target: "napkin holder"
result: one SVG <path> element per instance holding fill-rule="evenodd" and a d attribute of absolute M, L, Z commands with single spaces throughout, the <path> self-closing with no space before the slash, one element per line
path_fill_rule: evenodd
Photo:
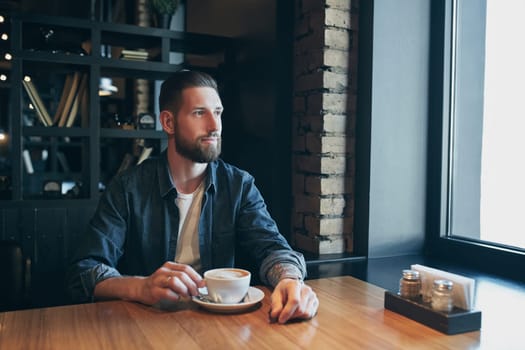
<path fill-rule="evenodd" d="M 442 312 L 434 310 L 429 303 L 423 302 L 421 298 L 414 300 L 410 300 L 402 297 L 396 293 L 385 291 L 384 308 L 402 315 L 446 334 L 450 335 L 480 330 L 481 326 L 481 311 L 471 310 L 465 310 L 455 307 L 449 312 Z"/>

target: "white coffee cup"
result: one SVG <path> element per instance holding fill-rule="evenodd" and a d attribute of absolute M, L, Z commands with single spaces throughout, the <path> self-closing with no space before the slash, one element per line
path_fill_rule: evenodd
<path fill-rule="evenodd" d="M 250 285 L 251 274 L 249 271 L 237 268 L 217 268 L 205 272 L 204 277 L 208 293 L 208 298 L 217 303 L 228 304 L 233 304 L 241 302 L 247 293 Z"/>

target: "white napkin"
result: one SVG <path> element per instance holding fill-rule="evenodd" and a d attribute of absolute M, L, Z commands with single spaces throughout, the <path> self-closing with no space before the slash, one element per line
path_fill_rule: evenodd
<path fill-rule="evenodd" d="M 424 300 L 426 293 L 431 293 L 433 281 L 439 279 L 444 279 L 452 281 L 454 285 L 452 290 L 453 304 L 457 307 L 466 310 L 472 310 L 473 308 L 475 283 L 474 279 L 451 273 L 441 270 L 417 264 L 411 265 L 411 269 L 419 272 L 422 280 L 422 291 Z"/>

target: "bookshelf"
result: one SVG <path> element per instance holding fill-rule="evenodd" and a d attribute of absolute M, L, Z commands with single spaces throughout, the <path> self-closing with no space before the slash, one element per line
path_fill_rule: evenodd
<path fill-rule="evenodd" d="M 154 93 L 160 82 L 169 74 L 183 68 L 205 70 L 215 76 L 224 89 L 228 88 L 227 76 L 233 62 L 234 42 L 228 38 L 80 19 L 16 13 L 10 13 L 5 16 L 9 22 L 11 60 L 0 62 L 0 70 L 8 72 L 9 80 L 0 82 L 0 127 L 6 131 L 9 140 L 1 144 L 0 193 L 0 239 L 17 240 L 31 261 L 33 306 L 52 305 L 54 300 L 64 300 L 61 277 L 72 246 L 83 232 L 98 202 L 100 194 L 131 154 L 131 167 L 145 154 L 157 155 L 166 145 L 165 136 L 159 126 L 140 128 L 137 119 L 139 115 L 150 114 L 156 118 Z M 119 91 L 110 96 L 99 96 L 100 78 L 109 78 Z M 121 59 L 122 50 L 148 52 L 147 59 Z M 141 111 L 136 107 L 145 103 L 136 95 L 138 82 L 148 91 L 149 101 Z M 183 54 L 182 64 L 170 63 L 171 53 Z M 51 30 L 57 38 L 46 43 L 41 36 Z M 23 83 L 27 76 L 31 84 Z M 109 46 L 112 55 L 106 54 Z M 28 159 L 32 169 L 28 170 Z"/>
<path fill-rule="evenodd" d="M 159 129 L 141 129 L 137 120 L 139 112 L 155 114 L 155 84 L 172 72 L 185 68 L 194 68 L 187 59 L 180 64 L 170 64 L 170 54 L 176 52 L 188 55 L 222 57 L 222 61 L 214 66 L 202 68 L 218 72 L 224 69 L 233 49 L 232 39 L 227 38 L 161 29 L 70 18 L 13 13 L 6 17 L 10 20 L 12 60 L 10 64 L 11 93 L 9 111 L 11 141 L 9 152 L 12 156 L 11 193 L 0 199 L 0 205 L 5 201 L 48 200 L 43 190 L 45 183 L 50 180 L 79 186 L 76 196 L 63 194 L 65 199 L 97 200 L 100 191 L 113 176 L 119 162 L 136 147 L 136 140 L 140 140 L 152 154 L 157 154 L 165 145 L 164 133 Z M 106 77 L 118 84 L 118 93 L 108 97 L 98 95 L 99 80 Z M 137 98 L 146 98 L 145 110 L 133 110 L 141 103 Z M 138 79 L 146 90 L 145 94 L 136 93 Z M 143 152 L 139 149 L 134 156 L 137 160 Z M 28 172 L 28 162 L 32 162 L 32 172 Z M 140 52 L 140 58 L 132 57 Z"/>

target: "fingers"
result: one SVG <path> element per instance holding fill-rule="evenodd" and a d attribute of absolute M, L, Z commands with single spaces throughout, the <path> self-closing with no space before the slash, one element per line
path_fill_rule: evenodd
<path fill-rule="evenodd" d="M 189 265 L 179 264 L 172 262 L 167 262 L 154 273 L 154 282 L 157 287 L 169 290 L 179 296 L 184 296 L 186 297 L 198 295 L 198 288 L 202 287 L 204 283 L 202 277 L 191 267 Z"/>
<path fill-rule="evenodd" d="M 317 313 L 319 301 L 315 293 L 312 290 L 312 292 L 308 294 L 307 300 L 304 304 L 304 307 L 298 309 L 293 317 L 303 319 L 310 319 L 314 317 Z"/>
<path fill-rule="evenodd" d="M 306 309 L 307 313 L 305 315 L 307 319 L 310 319 L 314 317 L 317 313 L 319 302 L 317 297 L 314 292 L 313 295 L 310 296 L 308 304 Z"/>
<path fill-rule="evenodd" d="M 305 301 L 304 298 L 303 288 L 302 288 L 289 297 L 283 309 L 278 318 L 278 322 L 282 324 L 288 321 L 293 318 L 304 318 L 304 310 L 303 312 L 304 307 L 303 305 Z"/>
<path fill-rule="evenodd" d="M 198 288 L 197 283 L 193 280 L 186 274 L 182 272 L 174 271 L 175 272 L 170 272 L 164 283 L 164 287 L 170 289 L 176 293 L 182 296 L 193 296 L 198 295 Z"/>
<path fill-rule="evenodd" d="M 169 270 L 175 273 L 180 272 L 185 274 L 195 283 L 199 285 L 203 285 L 203 281 L 202 277 L 190 266 L 169 261 L 162 266 L 162 268 Z"/>
<path fill-rule="evenodd" d="M 288 291 L 286 301 L 283 308 L 278 317 L 278 322 L 282 324 L 285 323 L 293 317 L 297 312 L 299 308 L 300 310 L 302 299 L 302 290 L 301 285 L 299 288 L 287 289 Z"/>
<path fill-rule="evenodd" d="M 277 322 L 278 318 L 282 311 L 284 306 L 284 302 L 282 297 L 282 293 L 277 292 L 273 292 L 271 296 L 271 306 L 270 313 L 269 318 L 270 316 L 270 322 Z"/>
<path fill-rule="evenodd" d="M 283 286 L 278 285 L 272 296 L 272 307 L 270 313 L 270 321 L 273 322 L 285 323 L 293 319 L 310 319 L 316 315 L 319 304 L 317 296 L 313 290 L 308 286 L 298 282 L 298 280 Z"/>

